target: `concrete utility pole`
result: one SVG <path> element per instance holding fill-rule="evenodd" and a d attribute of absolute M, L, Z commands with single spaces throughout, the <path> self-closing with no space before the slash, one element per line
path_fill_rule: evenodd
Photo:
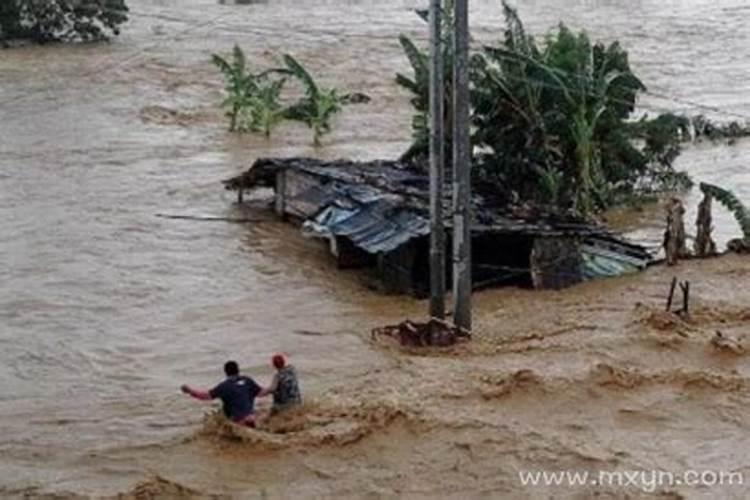
<path fill-rule="evenodd" d="M 455 0 L 454 9 L 454 25 L 453 112 L 453 275 L 454 321 L 459 328 L 470 330 L 472 325 L 471 303 L 472 281 L 471 248 L 471 164 L 469 77 L 468 73 L 469 45 L 468 0 Z"/>
<path fill-rule="evenodd" d="M 443 216 L 444 160 L 444 73 L 442 32 L 442 9 L 441 0 L 430 0 L 429 18 L 430 34 L 430 86 L 429 90 L 430 122 L 429 160 L 430 166 L 430 207 L 431 227 L 430 250 L 430 317 L 445 319 L 445 299 L 446 287 L 445 264 L 445 234 Z"/>

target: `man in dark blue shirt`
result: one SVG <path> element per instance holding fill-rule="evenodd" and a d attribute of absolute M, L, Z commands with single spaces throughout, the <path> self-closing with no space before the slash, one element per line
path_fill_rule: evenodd
<path fill-rule="evenodd" d="M 261 388 L 252 378 L 240 375 L 238 364 L 234 361 L 227 361 L 223 367 L 227 378 L 211 390 L 206 391 L 192 388 L 187 385 L 181 387 L 181 391 L 199 400 L 221 399 L 225 416 L 233 422 L 251 427 L 255 427 L 254 401 L 256 397 L 261 397 L 271 393 L 266 389 Z"/>

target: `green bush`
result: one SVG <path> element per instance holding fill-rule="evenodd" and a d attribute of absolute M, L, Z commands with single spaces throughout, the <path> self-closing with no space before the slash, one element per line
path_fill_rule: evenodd
<path fill-rule="evenodd" d="M 124 0 L 2 0 L 0 7 L 0 39 L 29 39 L 42 43 L 46 42 L 79 40 L 83 41 L 106 40 L 110 34 L 119 35 L 119 25 L 127 21 L 128 9 Z"/>
<path fill-rule="evenodd" d="M 687 176 L 675 172 L 672 166 L 690 121 L 671 115 L 633 120 L 637 95 L 646 88 L 631 70 L 627 53 L 617 42 L 607 45 L 591 42 L 586 33 L 575 33 L 562 24 L 540 42 L 527 33 L 515 10 L 504 2 L 506 25 L 503 41 L 474 51 L 471 56 L 472 142 L 475 150 L 473 165 L 477 187 L 488 191 L 508 204 L 519 200 L 541 204 L 552 204 L 559 210 L 571 209 L 582 215 L 589 215 L 633 196 L 637 192 L 647 192 L 689 184 Z M 403 36 L 401 42 L 414 71 L 414 79 L 398 76 L 397 81 L 413 93 L 415 140 L 405 159 L 423 159 L 427 157 L 427 55 Z M 450 115 L 446 113 L 446 143 L 450 144 Z M 446 78 L 446 94 L 450 96 L 450 78 Z M 447 65 L 452 58 L 448 51 L 445 58 Z"/>

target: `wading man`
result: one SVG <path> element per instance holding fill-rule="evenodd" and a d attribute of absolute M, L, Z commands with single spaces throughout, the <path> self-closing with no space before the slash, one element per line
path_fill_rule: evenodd
<path fill-rule="evenodd" d="M 254 409 L 254 401 L 256 397 L 263 396 L 270 392 L 262 389 L 252 378 L 240 375 L 238 364 L 234 361 L 227 361 L 224 366 L 226 379 L 213 388 L 207 391 L 192 388 L 187 385 L 181 387 L 182 391 L 196 399 L 203 400 L 221 399 L 225 416 L 233 422 L 255 428 L 256 420 Z"/>

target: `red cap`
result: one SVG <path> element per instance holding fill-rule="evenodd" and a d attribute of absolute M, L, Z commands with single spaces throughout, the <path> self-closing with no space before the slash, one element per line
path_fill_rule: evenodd
<path fill-rule="evenodd" d="M 286 364 L 286 360 L 284 355 L 282 354 L 278 353 L 273 355 L 271 360 L 272 364 L 275 368 L 279 369 L 283 368 Z"/>

